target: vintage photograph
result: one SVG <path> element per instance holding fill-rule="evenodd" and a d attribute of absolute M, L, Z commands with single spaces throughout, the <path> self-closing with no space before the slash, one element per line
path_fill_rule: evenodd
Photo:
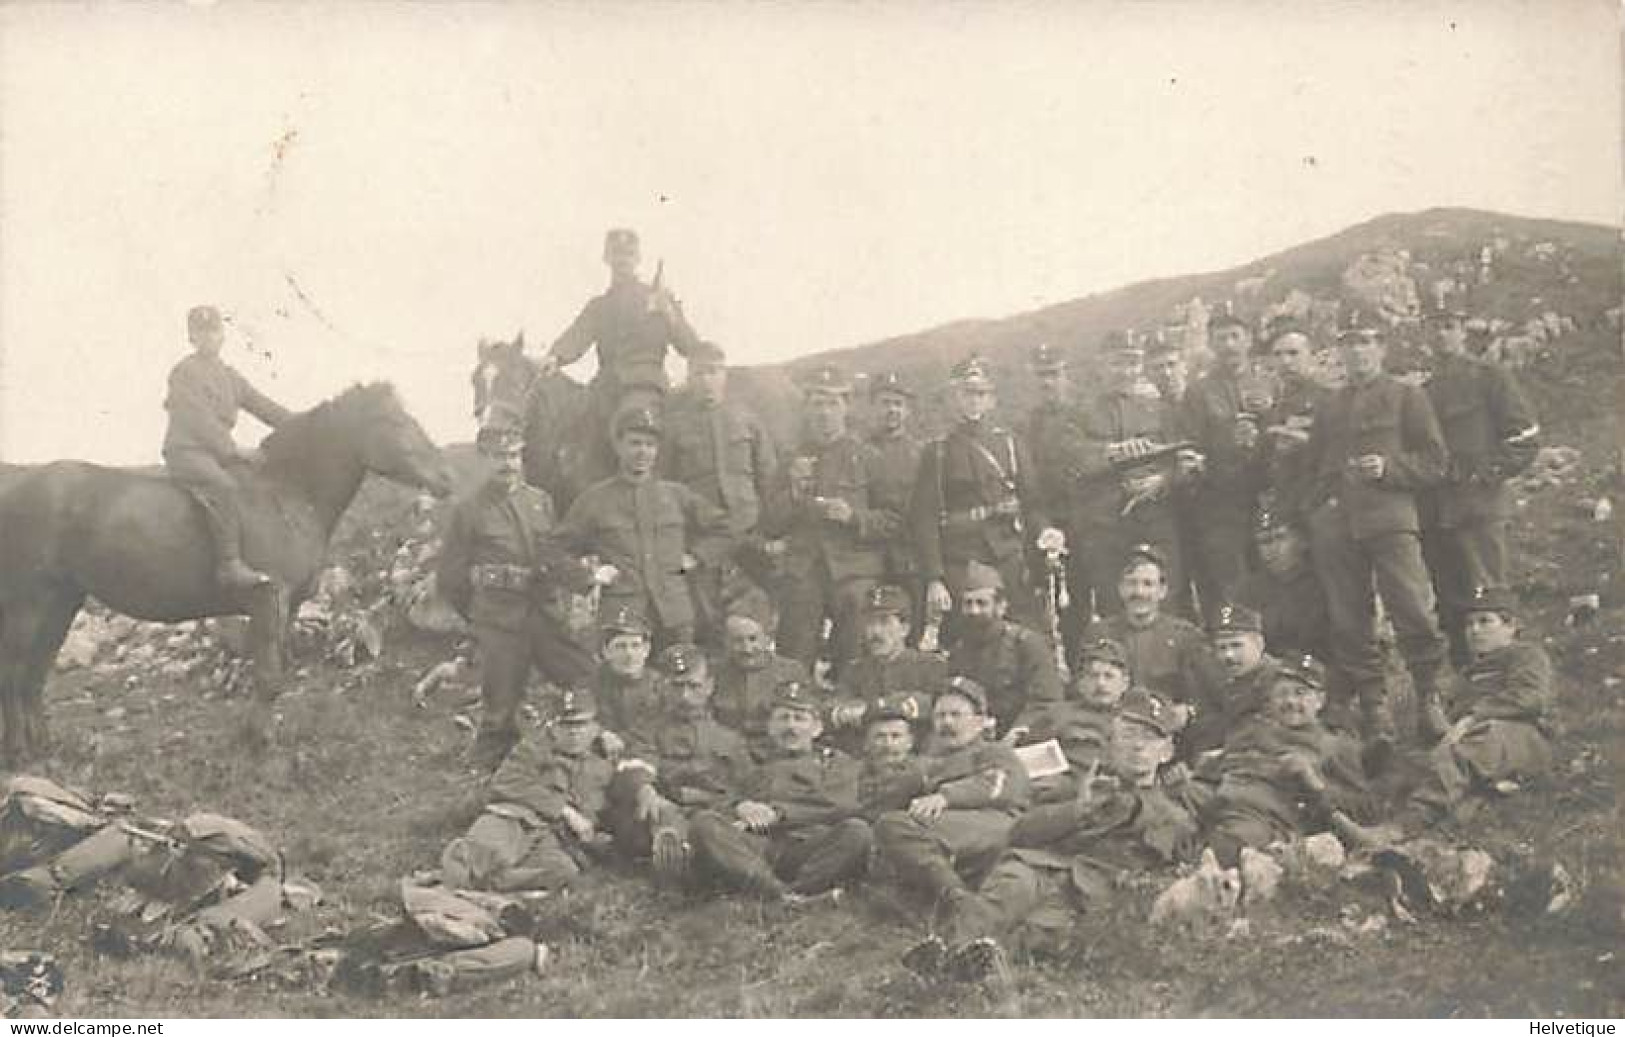
<path fill-rule="evenodd" d="M 15 2 L 0 7 L 0 1015 L 8 1019 L 257 1017 L 776 1018 L 1617 1018 L 1625 1015 L 1625 385 L 1621 8 L 1608 0 L 913 2 Z"/>

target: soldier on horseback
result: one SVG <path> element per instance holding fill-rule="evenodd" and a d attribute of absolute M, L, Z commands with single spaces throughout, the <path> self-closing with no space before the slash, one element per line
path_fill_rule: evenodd
<path fill-rule="evenodd" d="M 225 590 L 242 590 L 269 582 L 269 577 L 245 564 L 241 554 L 241 520 L 236 472 L 255 461 L 257 450 L 239 448 L 231 436 L 239 410 L 245 410 L 269 426 L 280 426 L 291 413 L 255 389 L 242 375 L 219 358 L 225 335 L 221 315 L 214 306 L 195 306 L 188 312 L 188 334 L 195 351 L 176 364 L 169 374 L 166 407 L 169 417 L 162 453 L 168 472 L 202 504 L 216 552 L 216 579 Z"/>
<path fill-rule="evenodd" d="M 611 437 L 611 423 L 620 410 L 647 409 L 657 412 L 669 383 L 664 367 L 668 345 L 686 358 L 691 356 L 699 340 L 672 294 L 662 286 L 659 272 L 651 285 L 640 280 L 637 272 L 641 257 L 638 235 L 630 229 L 616 228 L 606 233 L 603 259 L 612 272 L 609 289 L 591 300 L 540 361 L 543 376 L 580 359 L 596 344 L 599 369 L 592 384 L 591 423 L 596 474 L 606 476 L 617 468 Z"/>

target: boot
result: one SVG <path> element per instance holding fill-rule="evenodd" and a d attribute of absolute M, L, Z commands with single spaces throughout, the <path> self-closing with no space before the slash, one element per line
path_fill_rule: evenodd
<path fill-rule="evenodd" d="M 1442 700 L 1442 695 L 1437 684 L 1426 686 L 1418 685 L 1416 689 L 1417 709 L 1417 743 L 1424 747 L 1430 747 L 1438 743 L 1449 730 L 1450 724 Z"/>
<path fill-rule="evenodd" d="M 216 561 L 215 574 L 216 582 L 223 588 L 230 591 L 251 589 L 271 582 L 267 575 L 246 565 L 241 557 L 241 530 L 236 508 L 228 502 L 209 499 L 204 501 L 204 512 L 214 544 Z"/>
<path fill-rule="evenodd" d="M 1396 738 L 1395 725 L 1387 697 L 1385 686 L 1380 685 L 1374 688 L 1363 688 L 1359 691 L 1365 744 L 1362 754 L 1362 762 L 1368 776 L 1375 777 L 1385 773 L 1393 761 Z"/>

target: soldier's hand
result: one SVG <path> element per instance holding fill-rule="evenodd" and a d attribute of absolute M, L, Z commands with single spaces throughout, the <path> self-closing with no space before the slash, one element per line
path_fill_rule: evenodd
<path fill-rule="evenodd" d="M 777 558 L 782 556 L 786 553 L 787 543 L 785 539 L 771 539 L 763 542 L 762 546 L 762 550 L 765 555 L 770 558 Z"/>
<path fill-rule="evenodd" d="M 652 823 L 658 819 L 661 809 L 667 803 L 653 785 L 645 785 L 637 790 L 635 817 L 639 822 Z"/>
<path fill-rule="evenodd" d="M 910 802 L 908 812 L 913 819 L 922 824 L 929 825 L 939 819 L 947 807 L 947 802 L 944 796 L 939 793 L 935 793 L 918 797 Z"/>
<path fill-rule="evenodd" d="M 1194 449 L 1186 448 L 1178 451 L 1176 455 L 1177 471 L 1184 476 L 1192 476 L 1200 474 L 1205 470 L 1205 455 Z"/>
<path fill-rule="evenodd" d="M 563 808 L 562 819 L 573 835 L 581 842 L 589 842 L 596 833 L 596 827 L 591 819 L 582 814 L 572 806 L 567 805 Z"/>
<path fill-rule="evenodd" d="M 1000 741 L 1004 744 L 1013 747 L 1018 745 L 1031 734 L 1030 728 L 1026 726 L 1016 726 L 1009 729 Z"/>
<path fill-rule="evenodd" d="M 933 580 L 928 586 L 926 593 L 926 602 L 929 610 L 936 615 L 942 615 L 952 610 L 953 604 L 952 597 L 945 583 L 940 580 Z"/>
<path fill-rule="evenodd" d="M 604 730 L 599 733 L 599 744 L 605 756 L 612 757 L 617 757 L 625 750 L 625 742 L 619 735 L 612 731 Z"/>
<path fill-rule="evenodd" d="M 1252 414 L 1243 413 L 1237 415 L 1234 430 L 1234 440 L 1238 448 L 1248 452 L 1257 446 L 1260 434 L 1256 418 Z"/>
<path fill-rule="evenodd" d="M 854 510 L 848 502 L 841 498 L 827 498 L 822 501 L 825 518 L 839 524 L 847 524 L 851 522 L 854 516 Z"/>
<path fill-rule="evenodd" d="M 748 830 L 762 832 L 772 828 L 778 821 L 778 811 L 766 804 L 747 800 L 736 807 L 736 815 Z"/>
<path fill-rule="evenodd" d="M 866 712 L 866 706 L 861 703 L 834 706 L 831 711 L 831 726 L 838 728 L 854 727 L 861 723 Z"/>

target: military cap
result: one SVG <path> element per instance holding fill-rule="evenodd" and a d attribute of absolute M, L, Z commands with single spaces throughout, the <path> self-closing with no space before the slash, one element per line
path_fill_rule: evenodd
<path fill-rule="evenodd" d="M 558 545 L 550 545 L 542 549 L 534 568 L 534 579 L 539 584 L 569 591 L 574 594 L 587 594 L 595 585 L 592 572 L 577 558 Z"/>
<path fill-rule="evenodd" d="M 1145 351 L 1143 343 L 1135 336 L 1129 332 L 1121 330 L 1114 330 L 1107 333 L 1102 341 L 1101 350 L 1108 353 L 1139 354 L 1143 355 Z"/>
<path fill-rule="evenodd" d="M 1278 678 L 1292 680 L 1311 688 L 1321 689 L 1325 688 L 1326 676 L 1325 667 L 1311 655 L 1304 654 L 1283 660 L 1278 669 Z"/>
<path fill-rule="evenodd" d="M 635 248 L 639 246 L 639 237 L 636 231 L 628 228 L 612 228 L 606 232 L 604 246 L 606 252 L 627 248 Z"/>
<path fill-rule="evenodd" d="M 1126 692 L 1118 705 L 1117 719 L 1148 729 L 1163 737 L 1173 737 L 1177 732 L 1177 726 L 1174 722 L 1173 712 L 1163 700 L 1143 688 L 1135 687 Z"/>
<path fill-rule="evenodd" d="M 987 694 L 982 685 L 970 677 L 962 675 L 955 675 L 950 678 L 938 695 L 938 699 L 950 695 L 956 695 L 965 699 L 971 703 L 979 714 L 985 714 L 987 710 Z"/>
<path fill-rule="evenodd" d="M 772 700 L 772 709 L 791 709 L 816 714 L 820 713 L 823 705 L 806 682 L 795 679 L 781 681 L 775 688 Z"/>
<path fill-rule="evenodd" d="M 1207 323 L 1207 329 L 1209 334 L 1227 327 L 1236 327 L 1247 331 L 1251 330 L 1246 322 L 1229 310 L 1225 309 L 1211 315 Z"/>
<path fill-rule="evenodd" d="M 1262 342 L 1265 347 L 1272 345 L 1277 340 L 1289 334 L 1298 334 L 1307 336 L 1308 332 L 1304 325 L 1295 317 L 1289 314 L 1281 314 L 1269 320 L 1265 327 L 1262 337 Z"/>
<path fill-rule="evenodd" d="M 187 319 L 189 334 L 222 327 L 223 323 L 221 313 L 214 305 L 199 305 L 191 308 L 188 313 Z"/>
<path fill-rule="evenodd" d="M 919 719 L 919 702 L 912 694 L 895 694 L 878 697 L 867 704 L 864 719 L 866 725 L 884 721 L 903 720 L 911 723 Z"/>
<path fill-rule="evenodd" d="M 845 396 L 851 393 L 853 386 L 852 378 L 843 368 L 833 364 L 824 364 L 808 372 L 801 378 L 800 385 L 803 393 L 823 392 Z"/>
<path fill-rule="evenodd" d="M 630 407 L 622 410 L 616 415 L 614 423 L 614 433 L 617 438 L 631 431 L 642 432 L 658 436 L 662 429 L 660 418 L 653 409 L 644 407 Z"/>
<path fill-rule="evenodd" d="M 562 691 L 554 702 L 550 714 L 550 720 L 555 723 L 568 724 L 578 724 L 590 722 L 596 718 L 597 712 L 595 699 L 591 691 L 583 688 L 572 688 Z"/>
<path fill-rule="evenodd" d="M 1515 614 L 1517 606 L 1515 597 L 1509 588 L 1498 586 L 1476 586 L 1462 609 L 1462 613 L 1485 612 L 1493 612 L 1509 615 Z"/>
<path fill-rule="evenodd" d="M 1208 634 L 1213 635 L 1232 633 L 1263 633 L 1262 617 L 1259 612 L 1245 605 L 1226 603 L 1219 608 L 1207 628 Z"/>
<path fill-rule="evenodd" d="M 1338 339 L 1339 344 L 1378 340 L 1382 337 L 1382 326 L 1376 315 L 1370 311 L 1361 309 L 1354 309 L 1345 314 L 1343 319 L 1340 323 Z"/>
<path fill-rule="evenodd" d="M 660 653 L 656 661 L 657 668 L 667 676 L 678 676 L 685 675 L 706 664 L 704 653 L 692 643 L 679 643 L 668 646 Z"/>
<path fill-rule="evenodd" d="M 869 380 L 868 393 L 872 400 L 883 393 L 894 393 L 912 399 L 915 395 L 898 372 L 894 371 L 887 371 L 874 376 Z"/>
<path fill-rule="evenodd" d="M 997 569 L 979 561 L 972 560 L 967 563 L 963 588 L 966 592 L 991 589 L 1004 590 L 1004 583 L 1001 575 Z"/>
<path fill-rule="evenodd" d="M 1129 665 L 1126 649 L 1119 641 L 1109 638 L 1098 638 L 1083 647 L 1079 654 L 1078 660 L 1080 664 L 1093 660 L 1108 663 L 1126 671 Z"/>
<path fill-rule="evenodd" d="M 864 601 L 863 611 L 866 616 L 881 615 L 894 615 L 907 620 L 912 614 L 912 602 L 908 592 L 900 586 L 889 585 L 878 585 L 870 590 Z"/>
<path fill-rule="evenodd" d="M 1253 530 L 1255 538 L 1261 540 L 1266 540 L 1290 531 L 1294 528 L 1292 522 L 1284 515 L 1267 507 L 1260 506 L 1255 513 Z"/>
<path fill-rule="evenodd" d="M 1029 363 L 1034 372 L 1046 372 L 1063 370 L 1068 367 L 1068 360 L 1060 350 L 1046 343 L 1038 343 L 1029 353 Z"/>
<path fill-rule="evenodd" d="M 1146 543 L 1139 543 L 1130 547 L 1124 556 L 1122 570 L 1126 570 L 1142 561 L 1149 561 L 1165 572 L 1167 568 L 1167 561 L 1164 552 L 1154 544 Z"/>
<path fill-rule="evenodd" d="M 477 433 L 476 446 L 483 453 L 489 456 L 494 456 L 522 449 L 524 445 L 524 431 L 518 424 L 505 419 L 497 419 L 481 428 Z"/>
<path fill-rule="evenodd" d="M 1149 333 L 1142 337 L 1142 342 L 1147 356 L 1159 356 L 1183 352 L 1183 344 L 1174 337 L 1159 330 Z"/>
<path fill-rule="evenodd" d="M 621 634 L 637 634 L 648 638 L 652 633 L 651 626 L 645 617 L 637 610 L 629 606 L 623 605 L 613 609 L 601 623 L 601 631 L 604 639 Z"/>
<path fill-rule="evenodd" d="M 972 355 L 955 364 L 950 373 L 950 380 L 956 385 L 973 388 L 993 388 L 995 383 L 992 374 L 992 366 L 987 359 L 978 355 Z"/>
<path fill-rule="evenodd" d="M 767 593 L 759 588 L 753 586 L 750 590 L 739 594 L 724 605 L 724 618 L 742 618 L 752 620 L 765 631 L 770 632 L 776 630 L 779 616 L 773 601 Z"/>
<path fill-rule="evenodd" d="M 700 341 L 691 348 L 687 359 L 690 370 L 696 367 L 726 367 L 726 355 L 723 349 L 714 342 L 706 341 Z"/>

